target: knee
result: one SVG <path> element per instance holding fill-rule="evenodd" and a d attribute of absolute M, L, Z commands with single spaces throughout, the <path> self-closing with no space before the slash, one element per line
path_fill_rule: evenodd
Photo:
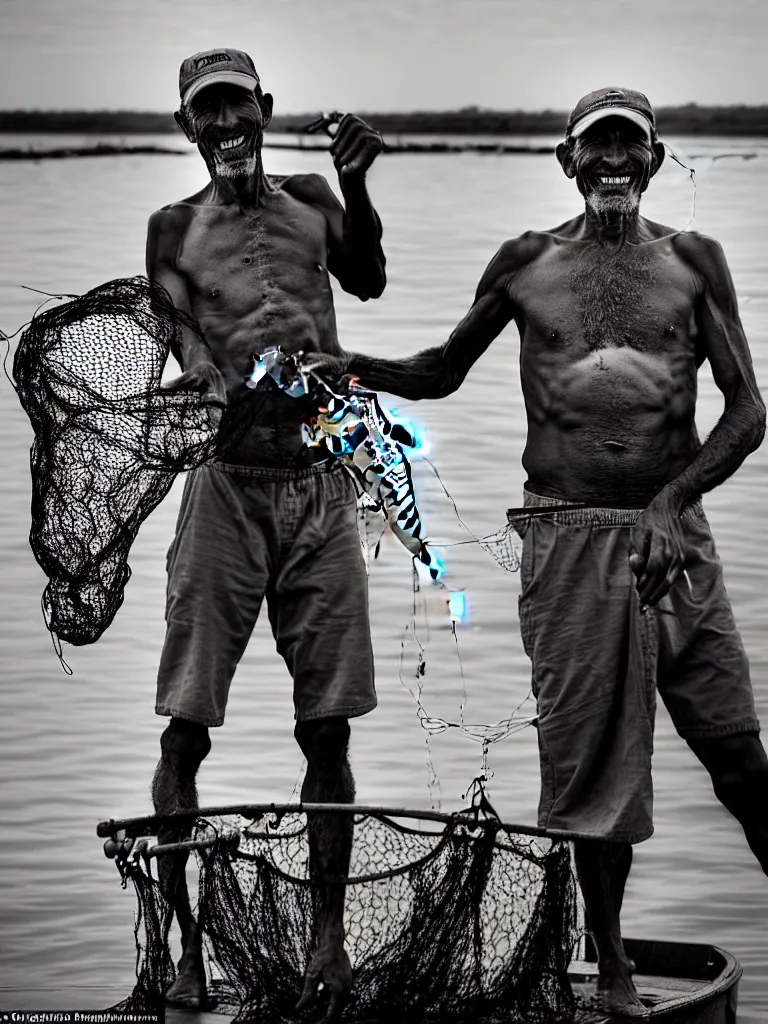
<path fill-rule="evenodd" d="M 187 720 L 172 718 L 160 741 L 162 758 L 167 764 L 172 764 L 185 774 L 194 774 L 211 749 L 211 744 L 207 727 Z"/>
<path fill-rule="evenodd" d="M 294 736 L 308 762 L 312 765 L 322 762 L 337 762 L 346 756 L 351 730 L 347 718 L 335 717 L 296 722 Z"/>

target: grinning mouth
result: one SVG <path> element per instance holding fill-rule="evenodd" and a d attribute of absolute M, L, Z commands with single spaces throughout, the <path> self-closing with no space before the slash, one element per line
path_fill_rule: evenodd
<path fill-rule="evenodd" d="M 234 138 L 221 141 L 218 144 L 218 150 L 223 151 L 229 150 L 239 147 L 245 140 L 245 135 L 241 135 Z"/>
<path fill-rule="evenodd" d="M 621 176 L 598 176 L 598 182 L 602 185 L 629 185 L 631 180 L 631 175 L 623 175 Z"/>

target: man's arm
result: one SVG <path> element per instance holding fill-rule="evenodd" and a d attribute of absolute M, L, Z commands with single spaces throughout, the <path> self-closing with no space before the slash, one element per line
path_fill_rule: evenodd
<path fill-rule="evenodd" d="M 515 308 L 509 294 L 508 284 L 514 272 L 526 261 L 528 247 L 524 239 L 506 242 L 496 254 L 481 278 L 472 307 L 443 345 L 421 351 L 413 356 L 398 360 L 388 359 L 356 353 L 347 353 L 342 357 L 308 356 L 306 367 L 337 378 L 349 373 L 358 378 L 362 386 L 375 390 L 382 390 L 409 400 L 442 398 L 458 389 L 472 366 L 515 315 Z"/>
<path fill-rule="evenodd" d="M 341 121 L 330 149 L 338 175 L 345 206 L 340 204 L 325 179 L 319 175 L 308 175 L 294 178 L 295 186 L 307 194 L 301 197 L 322 209 L 328 223 L 328 271 L 337 278 L 343 289 L 364 301 L 382 295 L 386 282 L 385 259 L 381 243 L 382 225 L 368 195 L 365 178 L 367 171 L 383 147 L 382 137 L 360 118 L 347 114 Z"/>
<path fill-rule="evenodd" d="M 146 269 L 149 280 L 165 289 L 176 309 L 192 317 L 191 304 L 187 282 L 176 268 L 176 255 L 178 244 L 178 227 L 172 210 L 164 209 L 154 213 L 149 219 L 146 252 Z M 223 378 L 214 363 L 209 347 L 194 330 L 182 322 L 180 332 L 180 347 L 172 352 L 183 372 L 181 376 L 166 386 L 171 389 L 182 388 L 193 390 L 198 389 L 210 393 L 212 397 L 226 404 L 226 391 Z"/>
<path fill-rule="evenodd" d="M 765 434 L 766 412 L 756 381 L 749 349 L 739 317 L 735 290 L 722 248 L 712 239 L 692 234 L 678 243 L 681 252 L 704 285 L 696 311 L 700 342 L 710 362 L 714 380 L 724 397 L 725 407 L 722 416 L 694 459 L 682 473 L 663 488 L 639 519 L 634 531 L 631 565 L 638 578 L 638 589 L 643 603 L 656 604 L 683 570 L 685 554 L 679 516 L 685 506 L 729 478 L 761 443 Z"/>

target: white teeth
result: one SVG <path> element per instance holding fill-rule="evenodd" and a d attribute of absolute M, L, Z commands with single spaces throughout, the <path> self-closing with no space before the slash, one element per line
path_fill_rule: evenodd
<path fill-rule="evenodd" d="M 629 184 L 630 180 L 630 176 L 625 176 L 600 177 L 601 184 Z"/>
<path fill-rule="evenodd" d="M 238 138 L 223 141 L 219 145 L 220 150 L 225 150 L 237 147 L 244 142 L 245 136 L 236 137 Z"/>

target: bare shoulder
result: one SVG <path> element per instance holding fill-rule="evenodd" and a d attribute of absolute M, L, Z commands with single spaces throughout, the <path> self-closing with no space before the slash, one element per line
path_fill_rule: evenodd
<path fill-rule="evenodd" d="M 721 244 L 712 237 L 694 231 L 676 232 L 671 239 L 675 251 L 690 265 L 692 269 L 703 275 L 707 280 L 713 280 L 727 271 L 727 261 Z"/>
<path fill-rule="evenodd" d="M 319 173 L 294 174 L 279 180 L 278 187 L 296 199 L 309 205 L 328 212 L 342 209 L 341 204 L 333 192 L 326 178 Z"/>
<path fill-rule="evenodd" d="M 486 275 L 500 281 L 506 280 L 525 267 L 531 264 L 557 243 L 549 232 L 528 231 L 516 238 L 505 241 L 500 247 L 489 265 Z"/>
<path fill-rule="evenodd" d="M 149 217 L 148 232 L 150 236 L 179 238 L 183 234 L 193 217 L 195 209 L 200 205 L 205 190 L 195 195 L 186 199 L 168 204 L 156 211 Z"/>

